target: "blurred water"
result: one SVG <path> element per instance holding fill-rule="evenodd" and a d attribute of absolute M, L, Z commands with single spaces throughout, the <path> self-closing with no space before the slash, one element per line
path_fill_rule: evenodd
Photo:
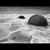
<path fill-rule="evenodd" d="M 49 39 L 50 42 L 50 39 L 49 39 L 50 37 L 49 36 L 50 35 L 50 18 L 46 18 L 48 22 L 49 25 L 45 28 L 45 27 L 37 27 L 37 26 L 31 26 L 31 25 L 28 25 L 27 24 L 25 25 L 24 21 L 23 20 L 21 20 L 20 22 L 19 21 L 17 21 L 17 24 L 16 23 L 13 23 L 13 24 L 10 29 L 11 31 L 14 31 L 20 27 L 22 28 L 21 26 L 26 27 L 22 30 L 22 33 L 26 33 L 24 35 L 28 35 L 29 33 L 32 33 L 33 32 L 34 34 L 33 36 L 37 37 L 38 39 L 39 37 L 43 37 L 43 38 L 48 40 Z M 12 19 L 0 19 L 0 24 L 6 22 Z M 35 32 L 33 32 L 34 30 L 39 30 L 35 33 Z M 24 23 L 22 26 L 21 21 Z M 18 26 L 19 24 L 21 24 L 21 26 Z M 28 41 L 29 41 L 29 38 L 28 38 Z M 40 33 L 39 31 L 41 31 Z M 23 30 L 25 30 L 23 31 Z M 42 34 L 44 34 L 42 35 Z M 39 36 L 39 35 L 41 35 Z M 46 38 L 46 37 L 48 37 Z M 19 23 L 18 22 L 19 22 Z M 7 26 L 8 27 L 8 26 Z M 29 29 L 28 29 L 29 28 Z M 28 32 L 29 32 L 29 33 Z M 28 33 L 28 34 L 27 34 Z M 37 33 L 38 33 L 38 34 Z M 22 36 L 21 36 L 22 37 Z M 44 37 L 45 37 L 45 38 Z M 19 38 L 20 39 L 20 38 Z M 27 39 L 27 38 L 26 38 Z M 16 41 L 16 40 L 15 40 Z M 24 41 L 25 41 L 25 40 Z M 26 41 L 27 41 L 27 40 Z"/>

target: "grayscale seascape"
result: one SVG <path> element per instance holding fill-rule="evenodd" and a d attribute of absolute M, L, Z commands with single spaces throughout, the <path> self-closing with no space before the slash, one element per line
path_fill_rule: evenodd
<path fill-rule="evenodd" d="M 50 7 L 0 7 L 0 43 L 50 43 Z M 27 24 L 28 21 L 31 16 L 35 14 L 39 14 L 42 15 L 46 18 L 48 22 L 48 26 L 46 27 L 41 27 L 33 25 L 31 25 Z M 21 15 L 22 15 L 26 18 L 25 19 L 21 19 L 17 18 Z M 43 10 L 42 11 L 42 9 L 43 9 Z"/>

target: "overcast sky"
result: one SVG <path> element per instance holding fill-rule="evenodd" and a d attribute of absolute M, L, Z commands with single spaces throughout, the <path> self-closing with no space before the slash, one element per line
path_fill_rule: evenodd
<path fill-rule="evenodd" d="M 39 13 L 46 14 L 50 13 L 50 7 L 0 7 L 0 14 L 4 13 L 8 14 L 6 13 L 18 13 L 16 14 L 21 13 L 27 13 L 25 14 L 30 13 L 37 13 L 38 14 Z"/>

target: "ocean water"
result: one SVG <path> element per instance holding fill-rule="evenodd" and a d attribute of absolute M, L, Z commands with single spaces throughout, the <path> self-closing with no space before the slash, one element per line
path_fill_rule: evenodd
<path fill-rule="evenodd" d="M 28 30 L 33 34 L 33 36 L 38 38 L 41 37 L 40 39 L 42 39 L 43 36 L 43 39 L 45 39 L 50 42 L 50 18 L 46 16 L 46 18 L 48 22 L 48 26 L 47 27 L 37 27 L 37 26 L 28 25 L 26 24 L 26 25 L 23 25 L 23 27 L 25 27 L 25 28 L 28 27 L 29 29 L 27 29 L 24 32 L 27 32 L 29 35 Z M 12 19 L 8 18 L 7 19 L 0 19 L 0 26 L 2 23 L 6 23 Z M 17 27 L 20 27 L 18 26 L 20 24 L 18 23 L 18 25 L 15 22 L 14 25 L 12 25 L 11 30 L 13 31 L 15 29 L 16 30 Z M 34 30 L 36 31 L 33 33 Z M 26 35 L 25 33 L 24 35 Z M 22 20 L 21 20 L 22 21 Z M 23 32 L 23 31 L 22 31 Z M 38 32 L 38 33 L 37 32 Z M 16 41 L 16 40 L 15 40 Z"/>

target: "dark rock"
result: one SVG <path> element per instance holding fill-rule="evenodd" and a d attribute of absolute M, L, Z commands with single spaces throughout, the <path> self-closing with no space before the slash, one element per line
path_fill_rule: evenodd
<path fill-rule="evenodd" d="M 21 15 L 17 18 L 21 19 L 25 19 L 25 16 Z"/>
<path fill-rule="evenodd" d="M 28 24 L 38 26 L 48 26 L 48 23 L 45 17 L 41 15 L 34 15 L 30 17 L 28 21 Z"/>

